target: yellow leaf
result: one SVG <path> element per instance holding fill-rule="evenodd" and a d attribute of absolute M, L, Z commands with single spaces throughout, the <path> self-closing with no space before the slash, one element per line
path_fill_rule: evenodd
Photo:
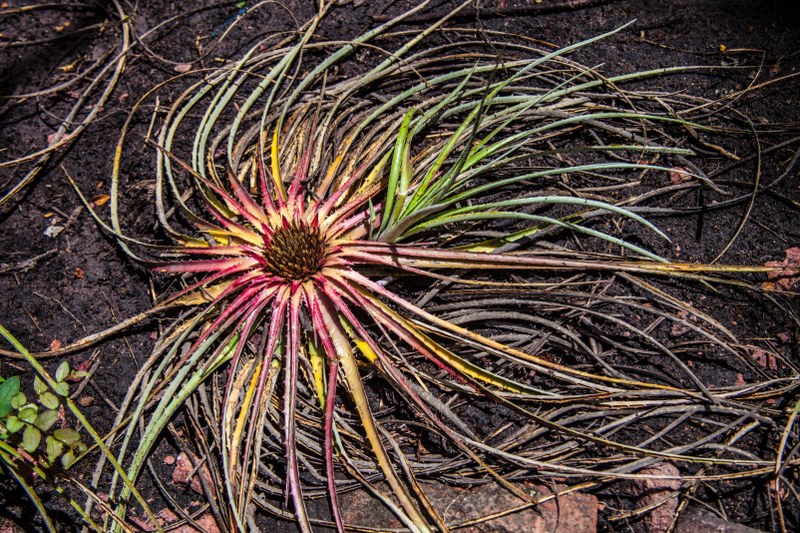
<path fill-rule="evenodd" d="M 312 366 L 314 383 L 318 399 L 322 408 L 324 408 L 326 402 L 325 379 L 325 373 L 324 357 L 313 343 L 308 343 L 308 355 Z"/>
<path fill-rule="evenodd" d="M 173 303 L 177 305 L 193 306 L 211 302 L 229 286 L 231 282 L 223 282 L 218 284 L 202 288 L 187 294 L 179 298 L 175 299 Z"/>
<path fill-rule="evenodd" d="M 368 343 L 360 339 L 354 338 L 354 342 L 359 350 L 370 363 L 374 363 L 377 359 L 377 356 Z"/>

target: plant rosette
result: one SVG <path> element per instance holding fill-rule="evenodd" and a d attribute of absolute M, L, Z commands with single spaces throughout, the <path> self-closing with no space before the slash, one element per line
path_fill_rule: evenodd
<path fill-rule="evenodd" d="M 773 468 L 772 458 L 722 458 L 703 446 L 703 436 L 665 450 L 660 443 L 626 441 L 623 429 L 658 421 L 684 420 L 712 412 L 738 429 L 753 416 L 746 396 L 734 408 L 726 399 L 731 391 L 710 389 L 685 360 L 683 352 L 662 342 L 651 331 L 663 322 L 687 327 L 700 347 L 738 355 L 736 342 L 718 322 L 671 296 L 646 278 L 725 284 L 729 272 L 764 272 L 764 268 L 671 263 L 623 234 L 622 228 L 654 243 L 668 242 L 666 235 L 640 214 L 642 203 L 667 198 L 675 189 L 669 177 L 679 171 L 692 178 L 679 186 L 719 187 L 692 162 L 695 152 L 676 132 L 725 133 L 702 122 L 706 109 L 719 105 L 690 96 L 619 89 L 626 84 L 692 68 L 663 69 L 608 78 L 568 58 L 569 54 L 625 28 L 556 50 L 542 50 L 526 38 L 493 41 L 491 57 L 478 37 L 457 44 L 440 22 L 412 35 L 389 32 L 415 9 L 345 44 L 312 40 L 328 5 L 291 44 L 264 39 L 233 64 L 203 74 L 159 118 L 162 127 L 150 141 L 156 153 L 156 210 L 162 229 L 175 243 L 167 248 L 122 234 L 123 153 L 142 100 L 125 125 L 114 166 L 109 223 L 97 218 L 132 256 L 161 274 L 180 275 L 185 287 L 160 300 L 157 309 L 187 309 L 165 333 L 139 373 L 118 417 L 119 460 L 131 480 L 137 480 L 162 431 L 191 397 L 202 403 L 200 427 L 208 425 L 222 457 L 218 481 L 238 530 L 250 528 L 255 505 L 312 530 L 305 498 L 327 494 L 336 528 L 346 529 L 336 492 L 360 486 L 382 501 L 410 531 L 448 530 L 447 522 L 419 486 L 425 477 L 497 482 L 529 501 L 507 477 L 509 470 L 601 480 L 636 477 L 636 470 L 658 458 L 721 465 L 732 470 Z M 356 75 L 342 78 L 335 70 L 360 47 L 369 48 L 400 43 Z M 469 409 L 492 404 L 509 422 L 487 432 L 468 423 Z M 639 371 L 643 356 L 671 370 L 662 374 Z M 423 432 L 439 444 L 436 452 L 419 458 Z M 132 487 L 111 493 L 123 517 Z M 644 176 L 660 176 L 665 186 L 643 192 Z M 620 462 L 580 454 L 601 447 Z M 379 399 L 384 392 L 399 403 L 388 412 Z M 292 510 L 279 504 L 285 493 Z"/>

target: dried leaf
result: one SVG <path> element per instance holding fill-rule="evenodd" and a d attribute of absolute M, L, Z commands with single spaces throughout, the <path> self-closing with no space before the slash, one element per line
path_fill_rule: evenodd
<path fill-rule="evenodd" d="M 62 232 L 64 231 L 65 227 L 54 223 L 45 228 L 44 235 L 50 238 L 54 238 L 58 236 Z M 54 218 L 53 222 L 57 221 Z"/>
<path fill-rule="evenodd" d="M 172 477 L 173 482 L 183 484 L 189 484 L 191 489 L 196 492 L 202 494 L 203 490 L 198 474 L 202 475 L 207 483 L 210 484 L 212 483 L 210 472 L 205 464 L 199 470 L 199 472 L 195 472 L 195 466 L 200 460 L 195 457 L 190 458 L 185 452 L 181 452 L 176 459 Z"/>
<path fill-rule="evenodd" d="M 110 200 L 110 196 L 106 194 L 98 194 L 93 197 L 91 202 L 91 206 L 96 207 L 102 206 Z"/>
<path fill-rule="evenodd" d="M 694 177 L 690 175 L 688 169 L 682 167 L 676 166 L 671 169 L 669 173 L 670 182 L 674 185 L 678 185 L 685 182 L 692 181 Z"/>

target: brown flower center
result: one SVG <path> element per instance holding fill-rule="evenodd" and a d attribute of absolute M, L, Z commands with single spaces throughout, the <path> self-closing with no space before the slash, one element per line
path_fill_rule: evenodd
<path fill-rule="evenodd" d="M 302 223 L 292 222 L 291 224 L 276 230 L 266 247 L 264 255 L 267 268 L 274 275 L 290 280 L 304 281 L 317 272 L 321 268 L 325 255 L 325 242 L 318 229 Z"/>

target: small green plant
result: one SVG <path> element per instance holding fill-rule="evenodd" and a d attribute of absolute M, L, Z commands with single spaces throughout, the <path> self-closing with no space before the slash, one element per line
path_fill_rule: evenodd
<path fill-rule="evenodd" d="M 20 391 L 20 376 L 0 377 L 0 439 L 10 442 L 13 435 L 21 436 L 20 445 L 29 455 L 41 451 L 39 459 L 46 467 L 58 460 L 63 468 L 69 468 L 74 462 L 76 457 L 87 450 L 87 446 L 82 440 L 79 432 L 69 427 L 60 427 L 53 429 L 61 416 L 63 421 L 63 410 L 59 397 L 66 397 L 69 392 L 68 379 L 81 379 L 88 376 L 87 372 L 71 370 L 68 361 L 63 361 L 54 374 L 55 386 L 53 390 L 36 375 L 33 381 L 33 388 L 36 395 L 36 401 L 29 401 L 25 394 Z"/>
<path fill-rule="evenodd" d="M 80 493 L 95 501 L 99 498 L 86 484 L 70 477 L 69 468 L 89 450 L 80 431 L 64 426 L 52 429 L 70 413 L 90 437 L 95 447 L 99 449 L 103 458 L 111 463 L 117 474 L 151 520 L 156 523 L 155 516 L 136 488 L 132 485 L 103 440 L 69 396 L 69 380 L 79 380 L 88 377 L 88 372 L 70 369 L 68 362 L 61 362 L 53 377 L 4 326 L 0 325 L 0 338 L 4 338 L 35 372 L 34 383 L 35 402 L 30 401 L 21 390 L 20 376 L 0 377 L 0 472 L 8 472 L 17 481 L 37 510 L 47 531 L 54 533 L 56 529 L 39 495 L 37 483 L 44 483 L 64 497 L 75 512 L 92 531 L 99 533 L 108 531 L 97 523 L 69 493 L 65 486 L 75 485 Z M 124 522 L 108 510 L 105 514 L 118 523 Z M 56 469 L 56 460 L 62 468 Z M 42 436 L 46 437 L 42 448 Z"/>

